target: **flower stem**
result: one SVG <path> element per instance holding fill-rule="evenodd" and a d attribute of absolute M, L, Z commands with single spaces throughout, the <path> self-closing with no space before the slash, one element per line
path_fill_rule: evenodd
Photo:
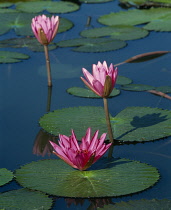
<path fill-rule="evenodd" d="M 112 145 L 109 150 L 108 157 L 108 158 L 112 158 L 112 155 L 114 147 L 114 140 L 111 124 L 109 114 L 108 106 L 108 102 L 107 98 L 103 98 L 104 105 L 104 109 L 106 117 L 106 122 L 108 130 L 108 133 L 110 141 L 112 144 Z"/>
<path fill-rule="evenodd" d="M 52 86 L 51 75 L 51 71 L 50 62 L 48 50 L 48 45 L 44 45 L 44 49 L 46 61 L 47 74 L 48 80 L 48 86 L 51 87 Z"/>

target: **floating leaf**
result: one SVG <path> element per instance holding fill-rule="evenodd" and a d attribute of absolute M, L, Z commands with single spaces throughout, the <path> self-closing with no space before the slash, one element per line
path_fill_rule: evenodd
<path fill-rule="evenodd" d="M 137 84 L 127 84 L 129 85 L 125 85 L 120 88 L 124 90 L 135 91 L 145 91 L 155 89 L 155 87 L 149 85 Z"/>
<path fill-rule="evenodd" d="M 137 161 L 133 161 L 126 159 L 120 159 L 109 161 L 105 159 L 100 160 L 97 165 L 95 164 L 92 168 L 92 170 L 86 171 L 82 171 L 76 170 L 71 167 L 65 163 L 61 160 L 56 160 L 42 160 L 25 165 L 16 171 L 15 175 L 18 182 L 23 186 L 33 190 L 38 190 L 50 194 L 58 196 L 73 197 L 85 197 L 83 198 L 94 197 L 119 196 L 137 192 L 144 190 L 155 184 L 159 178 L 159 174 L 157 169 L 144 163 L 141 163 Z"/>
<path fill-rule="evenodd" d="M 169 15 L 171 14 L 167 15 L 163 17 L 161 17 L 152 21 L 145 26 L 143 27 L 148 30 L 163 31 L 171 31 L 171 15 Z"/>
<path fill-rule="evenodd" d="M 139 142 L 156 140 L 162 138 L 167 137 L 171 135 L 171 112 L 166 110 L 162 110 L 157 108 L 141 107 L 128 107 L 119 113 L 114 117 L 110 117 L 113 130 L 116 141 L 117 140 L 128 142 Z M 39 122 L 41 127 L 46 131 L 56 136 L 60 135 L 58 134 L 70 135 L 71 129 L 74 129 L 77 135 L 78 139 L 81 139 L 84 135 L 85 130 L 89 127 L 91 127 L 93 132 L 100 129 L 100 134 L 105 133 L 107 129 L 103 107 L 93 107 L 83 106 L 85 107 L 80 107 L 66 108 L 53 111 L 46 114 L 40 118 Z"/>
<path fill-rule="evenodd" d="M 18 13 L 18 11 L 13 9 L 8 9 L 0 8 L 0 13 L 6 14 L 7 13 Z"/>
<path fill-rule="evenodd" d="M 0 63 L 12 63 L 21 62 L 23 58 L 24 59 L 28 59 L 29 57 L 28 55 L 16 52 L 6 51 L 0 51 Z"/>
<path fill-rule="evenodd" d="M 101 98 L 101 97 L 97 95 L 90 90 L 85 88 L 75 87 L 74 87 L 67 89 L 67 91 L 68 93 L 73 95 L 75 96 L 89 98 Z M 112 97 L 116 96 L 120 94 L 120 90 L 119 90 L 115 88 L 114 88 L 111 94 L 110 93 L 110 97 Z"/>
<path fill-rule="evenodd" d="M 171 9 L 167 8 L 152 8 L 148 10 L 140 10 L 136 9 L 127 11 L 123 11 L 116 13 L 112 13 L 99 17 L 98 20 L 101 24 L 112 26 L 113 25 L 135 25 L 147 23 L 153 20 L 157 19 L 170 13 L 171 11 Z M 145 27 L 144 27 L 145 29 L 147 28 Z"/>
<path fill-rule="evenodd" d="M 39 14 L 34 14 L 16 13 L 6 13 L 4 14 L 0 14 L 0 20 L 1 18 L 0 27 L 0 35 L 6 33 L 12 29 L 14 30 L 17 35 L 21 35 L 26 36 L 33 35 L 33 33 L 31 27 L 31 19 Z M 73 27 L 73 23 L 70 21 L 64 18 L 60 18 L 60 23 L 58 33 L 63 32 Z"/>
<path fill-rule="evenodd" d="M 108 36 L 112 36 L 110 37 L 114 39 L 125 40 L 133 40 L 142 38 L 148 35 L 149 32 L 140 28 L 132 26 L 118 25 L 116 26 L 107 27 L 103 27 L 97 28 L 89 29 L 82 31 L 80 35 L 84 37 L 92 38 Z"/>
<path fill-rule="evenodd" d="M 124 41 L 111 39 L 109 38 L 76 38 L 78 39 L 74 39 L 62 41 L 61 41 L 56 44 L 60 47 L 71 47 L 78 46 L 78 47 L 73 49 L 73 51 L 84 52 L 102 52 L 116 50 L 122 48 L 126 46 L 126 44 Z"/>
<path fill-rule="evenodd" d="M 119 75 L 118 76 L 116 82 L 116 84 L 121 85 L 126 85 L 132 83 L 132 80 L 129 78 Z M 115 66 L 115 65 L 114 64 L 114 66 Z"/>
<path fill-rule="evenodd" d="M 114 0 L 80 0 L 80 2 L 87 3 L 103 3 L 112 1 Z"/>
<path fill-rule="evenodd" d="M 171 93 L 171 86 L 162 86 L 155 88 L 156 91 L 160 91 L 164 93 Z"/>
<path fill-rule="evenodd" d="M 1 186 L 7 183 L 13 179 L 13 173 L 5 168 L 0 168 L 0 186 Z"/>
<path fill-rule="evenodd" d="M 61 1 L 57 2 L 47 1 L 38 1 L 34 2 L 20 2 L 16 4 L 16 9 L 23 12 L 33 13 L 37 13 L 42 12 L 45 10 L 51 13 L 66 13 L 75 11 L 79 9 L 79 6 L 77 4 L 70 2 L 65 2 Z"/>
<path fill-rule="evenodd" d="M 131 200 L 127 202 L 122 201 L 113 205 L 112 204 L 106 205 L 102 208 L 97 208 L 100 210 L 100 209 L 103 210 L 138 210 L 136 209 L 141 210 L 147 209 L 152 210 L 159 210 L 163 209 L 164 210 L 171 209 L 171 200 L 165 199 L 160 200 L 154 199 L 150 200 L 143 199 L 139 200 Z"/>
<path fill-rule="evenodd" d="M 20 189 L 18 190 L 14 190 L 3 193 L 0 194 L 0 208 L 5 209 L 13 209 L 18 210 L 25 209 L 23 210 L 39 209 L 48 210 L 51 208 L 52 204 L 52 199 L 50 198 L 48 198 L 48 196 L 40 192 L 29 191 L 29 190 L 24 189 Z"/>
<path fill-rule="evenodd" d="M 0 3 L 0 8 L 5 8 L 9 7 L 13 5 L 13 3 L 7 2 L 3 2 L 5 3 Z M 2 1 L 1 0 L 1 2 L 2 2 Z"/>
<path fill-rule="evenodd" d="M 36 52 L 44 51 L 44 47 L 38 42 L 36 38 L 26 37 L 22 38 L 16 38 L 8 39 L 0 41 L 0 47 L 3 48 L 9 47 L 16 48 L 21 48 L 26 47 L 33 51 L 38 51 Z M 48 45 L 48 49 L 51 50 L 55 49 L 58 47 L 55 44 L 51 43 Z"/>

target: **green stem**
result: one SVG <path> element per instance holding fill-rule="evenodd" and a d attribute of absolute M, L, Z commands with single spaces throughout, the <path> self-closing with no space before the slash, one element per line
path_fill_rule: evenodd
<path fill-rule="evenodd" d="M 104 109 L 106 118 L 106 122 L 108 130 L 109 139 L 112 144 L 112 145 L 109 150 L 108 157 L 108 158 L 112 158 L 112 155 L 114 147 L 114 139 L 112 129 L 109 115 L 108 102 L 107 98 L 103 98 L 104 105 Z"/>
<path fill-rule="evenodd" d="M 51 75 L 51 71 L 50 62 L 48 50 L 48 45 L 44 45 L 44 49 L 46 61 L 47 74 L 48 80 L 48 86 L 51 87 L 52 86 Z"/>

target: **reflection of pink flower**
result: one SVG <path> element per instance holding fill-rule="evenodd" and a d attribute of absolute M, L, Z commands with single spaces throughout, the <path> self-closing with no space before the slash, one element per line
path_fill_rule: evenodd
<path fill-rule="evenodd" d="M 117 76 L 117 68 L 114 68 L 113 64 L 110 64 L 109 68 L 105 60 L 103 63 L 100 62 L 99 61 L 97 65 L 93 64 L 92 69 L 92 74 L 91 74 L 84 68 L 82 69 L 83 73 L 86 78 L 86 81 L 85 79 L 81 77 L 82 80 L 85 84 L 87 86 L 96 94 L 101 97 L 105 98 L 109 96 L 113 89 L 116 82 Z"/>
<path fill-rule="evenodd" d="M 31 26 L 34 34 L 39 42 L 43 45 L 48 45 L 54 38 L 57 32 L 59 24 L 59 16 L 54 17 L 53 15 L 51 18 L 47 17 L 44 15 L 39 15 L 32 19 L 32 21 Z"/>
<path fill-rule="evenodd" d="M 54 153 L 68 164 L 74 168 L 81 170 L 85 170 L 98 160 L 108 149 L 111 145 L 111 143 L 106 145 L 104 142 L 106 135 L 106 133 L 102 134 L 99 140 L 98 137 L 98 131 L 97 130 L 92 138 L 90 137 L 91 133 L 91 128 L 87 128 L 86 134 L 82 139 L 82 141 L 80 145 L 79 145 L 74 132 L 72 129 L 72 136 L 68 137 L 64 135 L 59 135 L 60 140 L 59 141 L 59 146 L 53 142 L 50 141 L 50 142 L 54 149 Z"/>

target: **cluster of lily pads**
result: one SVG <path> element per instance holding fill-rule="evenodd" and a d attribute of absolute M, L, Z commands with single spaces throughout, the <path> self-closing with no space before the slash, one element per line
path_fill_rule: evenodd
<path fill-rule="evenodd" d="M 156 168 L 145 163 L 119 158 L 114 158 L 111 160 L 104 158 L 100 160 L 87 171 L 79 171 L 72 168 L 66 164 L 61 160 L 55 159 L 42 160 L 30 163 L 20 167 L 14 173 L 4 168 L 0 169 L 0 186 L 6 184 L 14 178 L 24 188 L 11 191 L 0 194 L 0 209 L 12 208 L 15 209 L 33 209 L 35 208 L 50 209 L 54 200 L 47 195 L 80 198 L 88 198 L 113 197 L 131 194 L 142 191 L 154 185 L 160 179 L 160 174 Z M 97 28 L 82 31 L 80 35 L 85 38 L 78 38 L 51 44 L 48 48 L 53 49 L 59 47 L 76 47 L 73 51 L 86 52 L 99 52 L 119 49 L 126 46 L 126 40 L 132 40 L 142 38 L 148 35 L 150 30 L 171 31 L 171 28 L 164 26 L 169 23 L 171 17 L 169 13 L 171 9 L 167 8 L 153 8 L 149 10 L 132 10 L 123 12 L 113 13 L 100 17 L 97 21 L 108 26 Z M 0 47 L 11 47 L 15 48 L 28 47 L 34 51 L 42 51 L 43 48 L 32 35 L 30 24 L 33 17 L 44 10 L 46 10 L 50 13 L 63 13 L 76 11 L 80 8 L 77 4 L 66 2 L 36 1 L 37 2 L 8 3 L 0 4 L 0 13 L 3 13 L 0 25 L 0 35 L 6 33 L 13 28 L 18 36 L 30 36 L 0 41 Z M 115 136 L 116 141 L 124 143 L 127 142 L 143 142 L 157 140 L 171 135 L 170 129 L 167 125 L 171 123 L 171 111 L 147 107 L 128 107 L 113 117 L 110 114 L 110 120 Z M 48 113 L 41 117 L 39 121 L 40 126 L 47 132 L 57 137 L 60 133 L 70 136 L 71 124 L 79 139 L 83 136 L 86 128 L 91 127 L 93 131 L 100 130 L 101 134 L 106 132 L 106 125 L 103 107 L 85 106 L 58 109 Z M 144 85 L 133 84 L 131 79 L 120 76 L 117 78 L 118 89 L 114 89 L 110 96 L 111 98 L 119 95 L 121 90 L 146 91 L 152 90 L 166 92 L 171 92 L 171 87 L 155 87 Z M 146 200 L 123 202 L 113 205 L 106 205 L 104 209 L 120 208 L 124 205 L 128 209 L 134 205 L 136 210 L 141 206 L 145 206 L 152 209 L 158 206 L 166 206 L 167 209 L 171 208 L 171 201 L 167 200 L 154 200 L 150 201 Z M 29 59 L 27 55 L 20 53 L 14 53 L 6 51 L 0 51 L 0 63 L 12 63 L 21 61 L 21 59 Z M 92 98 L 100 98 L 88 89 L 77 87 L 72 87 L 67 90 L 68 93 L 79 97 Z M 73 23 L 65 18 L 60 18 L 59 33 L 63 32 L 73 27 Z M 134 25 L 146 24 L 141 28 Z M 88 0 L 83 2 L 95 3 L 94 1 Z M 162 24 L 156 23 L 159 19 Z M 160 55 L 167 53 L 161 51 Z"/>

